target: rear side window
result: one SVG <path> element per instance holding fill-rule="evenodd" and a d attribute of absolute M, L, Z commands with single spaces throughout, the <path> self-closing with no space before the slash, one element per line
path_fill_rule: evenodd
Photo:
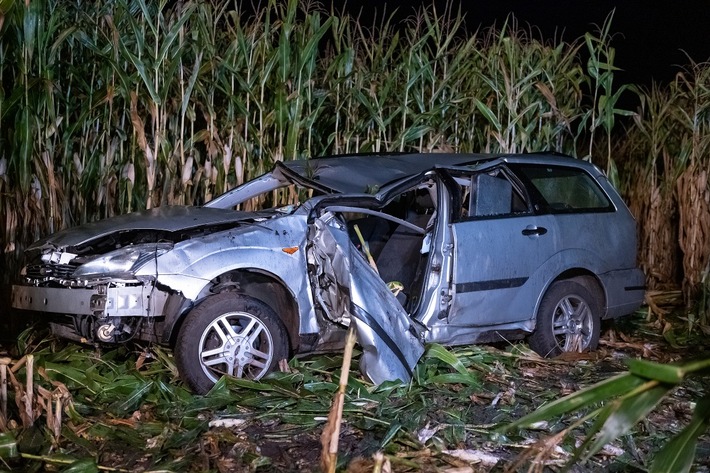
<path fill-rule="evenodd" d="M 517 167 L 517 170 L 524 175 L 543 199 L 543 204 L 549 212 L 592 211 L 614 211 L 613 205 L 598 183 L 587 173 L 579 169 L 564 167 L 524 165 Z"/>
<path fill-rule="evenodd" d="M 455 181 L 460 187 L 461 202 L 462 206 L 461 211 L 455 215 L 455 221 L 464 220 L 471 218 L 491 218 L 515 216 L 531 213 L 531 209 L 522 191 L 521 184 L 508 172 L 499 167 L 476 173 L 464 172 L 452 175 Z"/>
<path fill-rule="evenodd" d="M 503 216 L 517 214 L 527 211 L 527 207 L 524 201 L 515 190 L 512 184 L 502 173 L 490 174 L 481 173 L 472 176 L 470 183 L 470 198 L 468 202 L 468 217 L 482 217 Z"/>

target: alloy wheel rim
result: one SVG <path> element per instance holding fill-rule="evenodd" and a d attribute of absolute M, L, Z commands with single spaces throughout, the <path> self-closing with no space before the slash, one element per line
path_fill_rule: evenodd
<path fill-rule="evenodd" d="M 257 380 L 265 375 L 272 363 L 274 355 L 274 346 L 271 334 L 263 322 L 253 315 L 245 312 L 237 311 L 223 314 L 211 322 L 202 333 L 199 344 L 199 352 L 200 364 L 203 371 L 211 381 L 215 382 L 224 374 L 234 377 Z"/>
<path fill-rule="evenodd" d="M 555 341 L 559 349 L 563 352 L 580 352 L 588 349 L 592 341 L 593 327 L 593 315 L 590 307 L 584 299 L 575 295 L 568 295 L 561 299 L 557 304 L 553 312 L 552 328 Z"/>

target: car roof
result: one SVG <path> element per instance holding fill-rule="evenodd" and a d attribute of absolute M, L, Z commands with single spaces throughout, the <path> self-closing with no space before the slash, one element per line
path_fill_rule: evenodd
<path fill-rule="evenodd" d="M 332 192 L 349 194 L 372 193 L 389 184 L 427 171 L 439 167 L 468 167 L 499 159 L 509 162 L 543 164 L 562 164 L 583 167 L 591 166 L 590 164 L 574 158 L 551 153 L 511 154 L 419 153 L 382 153 L 380 154 L 354 154 L 289 161 L 277 163 L 277 167 L 282 167 L 295 174 L 315 187 L 325 188 Z"/>

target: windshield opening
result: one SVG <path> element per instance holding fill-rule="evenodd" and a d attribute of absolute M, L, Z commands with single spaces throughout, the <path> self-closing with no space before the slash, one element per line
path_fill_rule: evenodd
<path fill-rule="evenodd" d="M 275 210 L 280 211 L 284 211 L 288 209 L 294 209 L 307 200 L 318 194 L 315 190 L 300 187 L 294 184 L 291 184 L 259 194 L 239 203 L 235 206 L 235 210 L 250 211 Z"/>

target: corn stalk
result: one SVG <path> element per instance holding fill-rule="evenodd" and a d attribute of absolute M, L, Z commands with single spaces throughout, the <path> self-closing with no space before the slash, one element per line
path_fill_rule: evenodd
<path fill-rule="evenodd" d="M 197 205 L 269 169 L 275 161 L 328 154 L 376 151 L 519 152 L 549 150 L 577 154 L 605 163 L 612 181 L 619 166 L 619 183 L 640 221 L 641 261 L 655 286 L 677 283 L 680 266 L 687 272 L 686 296 L 696 293 L 701 270 L 707 266 L 704 208 L 703 170 L 709 166 L 706 149 L 707 67 L 696 64 L 670 87 L 636 91 L 644 100 L 622 144 L 617 145 L 618 117 L 631 114 L 616 105 L 626 87 L 616 87 L 610 16 L 599 30 L 569 42 L 545 40 L 518 26 L 512 16 L 500 27 L 468 32 L 460 9 L 422 8 L 405 23 L 397 24 L 393 16 L 383 15 L 368 24 L 342 13 L 297 2 L 272 0 L 253 10 L 229 0 L 215 2 L 122 0 L 102 2 L 15 1 L 1 0 L 0 5 L 0 205 L 0 241 L 6 265 L 14 266 L 23 247 L 42 235 L 86 221 L 165 204 Z M 245 205 L 247 209 L 274 202 L 293 202 L 298 196 L 291 189 Z M 587 63 L 582 63 L 581 47 L 590 55 Z"/>

